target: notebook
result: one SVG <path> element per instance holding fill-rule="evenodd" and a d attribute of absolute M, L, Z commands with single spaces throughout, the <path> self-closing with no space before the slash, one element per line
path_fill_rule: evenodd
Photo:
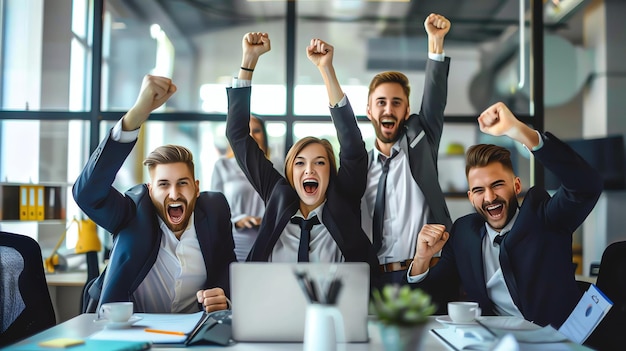
<path fill-rule="evenodd" d="M 88 339 L 84 340 L 78 339 L 57 338 L 43 341 L 38 343 L 34 342 L 26 344 L 10 346 L 2 350 L 13 351 L 49 351 L 63 349 L 75 351 L 98 351 L 102 350 L 113 351 L 136 351 L 147 350 L 151 348 L 151 343 L 144 341 L 104 340 L 94 340 Z"/>
<path fill-rule="evenodd" d="M 369 295 L 369 267 L 367 263 L 276 263 L 240 262 L 231 264 L 232 333 L 235 341 L 252 342 L 302 342 L 304 334 L 305 313 L 308 302 L 303 290 L 299 284 L 294 272 L 305 272 L 309 276 L 322 284 L 331 275 L 342 280 L 342 287 L 337 299 L 337 305 L 343 316 L 346 342 L 368 342 L 367 324 Z"/>

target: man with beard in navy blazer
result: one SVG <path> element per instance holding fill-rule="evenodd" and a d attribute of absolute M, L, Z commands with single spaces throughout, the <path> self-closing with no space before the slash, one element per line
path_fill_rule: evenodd
<path fill-rule="evenodd" d="M 517 197 L 522 191 L 521 181 L 514 173 L 509 151 L 501 146 L 481 144 L 469 147 L 466 157 L 466 174 L 469 186 L 468 197 L 476 212 L 456 220 L 449 234 L 443 225 L 428 224 L 419 233 L 417 247 L 408 280 L 416 286 L 427 290 L 444 310 L 448 301 L 462 299 L 478 302 L 484 315 L 509 315 L 526 319 L 542 326 L 549 325 L 559 329 L 583 295 L 576 282 L 572 256 L 572 234 L 583 222 L 595 205 L 602 191 L 602 181 L 599 173 L 568 146 L 550 133 L 541 134 L 519 121 L 503 103 L 495 103 L 477 118 L 481 131 L 494 136 L 506 135 L 531 150 L 536 159 L 559 178 L 562 184 L 553 195 L 538 187 L 530 187 L 519 207 Z M 444 248 L 438 264 L 429 269 L 428 264 L 433 254 Z"/>
<path fill-rule="evenodd" d="M 152 112 L 166 102 L 176 92 L 176 87 L 169 78 L 148 75 L 144 79 L 140 94 L 135 104 L 116 125 L 93 153 L 73 187 L 74 200 L 90 218 L 113 235 L 113 246 L 108 266 L 89 288 L 89 300 L 85 310 L 91 312 L 99 310 L 97 306 L 107 302 L 132 301 L 136 312 L 159 313 L 191 313 L 204 309 L 208 312 L 227 308 L 227 298 L 229 286 L 229 263 L 236 261 L 228 204 L 223 194 L 214 192 L 199 192 L 199 181 L 195 179 L 192 153 L 182 146 L 172 145 L 161 146 L 150 153 L 144 162 L 150 174 L 150 183 L 137 185 L 121 195 L 112 185 L 117 173 L 136 143 L 140 128 Z"/>

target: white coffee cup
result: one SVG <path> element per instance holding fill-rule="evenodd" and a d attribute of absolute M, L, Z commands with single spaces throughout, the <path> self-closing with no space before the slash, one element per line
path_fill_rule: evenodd
<path fill-rule="evenodd" d="M 477 302 L 468 302 L 461 301 L 457 302 L 448 302 L 448 314 L 451 320 L 455 323 L 468 323 L 472 322 L 476 319 L 481 316 L 481 310 Z"/>
<path fill-rule="evenodd" d="M 112 322 L 118 323 L 127 322 L 131 317 L 133 313 L 133 302 L 110 302 L 102 305 L 100 309 L 100 317 L 108 320 Z"/>

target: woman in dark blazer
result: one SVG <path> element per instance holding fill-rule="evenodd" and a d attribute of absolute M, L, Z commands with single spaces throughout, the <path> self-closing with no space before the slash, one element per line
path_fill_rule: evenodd
<path fill-rule="evenodd" d="M 372 274 L 376 275 L 378 264 L 370 242 L 360 227 L 360 200 L 365 189 L 367 172 L 367 152 L 352 109 L 339 85 L 332 65 L 333 47 L 315 38 L 307 48 L 307 56 L 319 69 L 326 85 L 331 106 L 330 111 L 340 145 L 340 166 L 337 170 L 333 149 L 328 140 L 309 137 L 299 140 L 288 152 L 285 163 L 285 179 L 265 156 L 249 133 L 251 78 L 259 57 L 270 50 L 270 39 L 266 33 L 247 33 L 242 40 L 243 54 L 241 68 L 232 88 L 227 89 L 229 106 L 226 134 L 239 165 L 267 206 L 257 239 L 248 257 L 248 261 L 293 262 L 297 261 L 330 262 L 352 261 L 369 263 Z M 295 217 L 310 219 L 316 215 L 321 223 L 311 229 L 307 248 L 306 237 L 303 243 L 306 258 L 298 257 L 298 251 L 302 252 L 300 226 L 291 219 Z"/>

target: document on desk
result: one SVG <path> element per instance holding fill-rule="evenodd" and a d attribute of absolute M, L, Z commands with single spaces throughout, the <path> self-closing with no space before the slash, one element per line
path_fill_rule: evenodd
<path fill-rule="evenodd" d="M 583 295 L 581 299 L 568 318 L 559 329 L 560 332 L 574 342 L 581 344 L 587 339 L 611 308 L 613 304 L 611 300 L 601 291 L 596 286 L 592 284 L 589 288 Z"/>
<path fill-rule="evenodd" d="M 459 351 L 462 350 L 489 350 L 496 340 L 496 339 L 485 330 L 479 327 L 464 327 L 462 328 L 451 327 L 431 329 L 430 333 L 437 337 L 449 350 Z"/>
<path fill-rule="evenodd" d="M 89 339 L 112 340 L 123 340 L 148 341 L 154 344 L 183 344 L 197 332 L 206 320 L 207 315 L 203 312 L 188 314 L 163 314 L 137 313 L 134 315 L 143 318 L 128 328 L 120 329 L 114 329 L 106 328 L 91 335 Z"/>

